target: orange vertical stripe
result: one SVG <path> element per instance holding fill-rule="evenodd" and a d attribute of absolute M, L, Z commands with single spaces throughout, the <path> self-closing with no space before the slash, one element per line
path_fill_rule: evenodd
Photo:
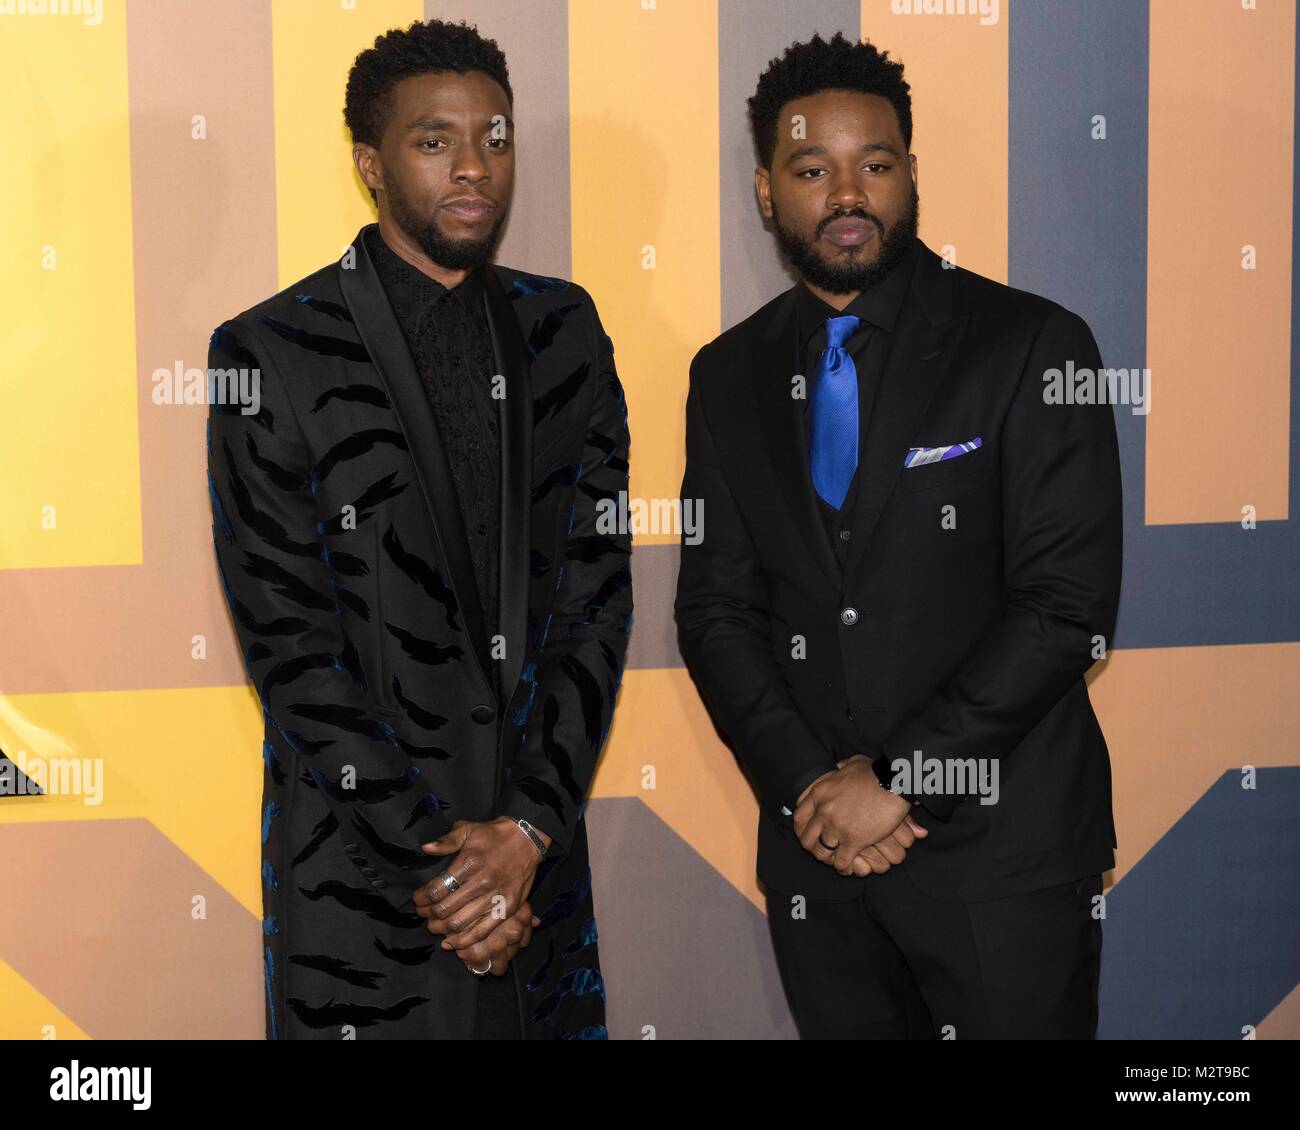
<path fill-rule="evenodd" d="M 1259 519 L 1286 519 L 1288 502 L 1295 4 L 1261 3 L 1256 11 L 1216 0 L 1152 0 L 1150 11 L 1150 103 L 1148 241 L 1148 364 L 1152 396 L 1146 424 L 1146 523 L 1240 522 L 1244 505 L 1254 506 Z M 1243 245 L 1256 248 L 1256 269 L 1242 269 Z"/>
<path fill-rule="evenodd" d="M 913 125 L 912 151 L 917 157 L 921 209 L 920 238 L 933 250 L 954 259 L 956 264 L 1005 283 L 1008 276 L 1008 181 L 1009 3 L 1004 0 L 986 21 L 972 3 L 970 14 L 926 14 L 922 0 L 861 0 L 861 37 L 905 64 L 905 76 L 911 87 Z"/>

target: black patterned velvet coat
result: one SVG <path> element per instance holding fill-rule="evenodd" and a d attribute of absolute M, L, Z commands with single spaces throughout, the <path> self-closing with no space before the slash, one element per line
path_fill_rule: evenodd
<path fill-rule="evenodd" d="M 583 812 L 584 797 L 611 720 L 631 623 L 630 537 L 603 524 L 604 507 L 627 488 L 629 434 L 612 348 L 589 295 L 578 285 L 495 266 L 486 271 L 486 301 L 499 371 L 502 450 L 500 636 L 486 637 L 459 508 L 431 408 L 360 233 L 344 257 L 220 326 L 212 335 L 209 368 L 260 370 L 260 410 L 213 402 L 208 425 L 209 483 L 218 566 L 243 658 L 264 713 L 263 893 L 266 1024 L 268 1038 L 470 1038 L 478 982 L 415 914 L 410 892 L 439 874 L 447 860 L 419 850 L 458 820 L 522 815 L 555 838 L 528 897 L 542 924 L 513 963 L 526 1038 L 603 1038 L 605 1013 Z M 219 402 L 224 378 L 218 371 L 209 388 Z"/>

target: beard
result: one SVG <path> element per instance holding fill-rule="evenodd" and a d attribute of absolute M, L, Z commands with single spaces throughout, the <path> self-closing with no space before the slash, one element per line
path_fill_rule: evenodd
<path fill-rule="evenodd" d="M 450 238 L 438 227 L 436 219 L 423 217 L 412 205 L 395 182 L 387 182 L 385 187 L 389 212 L 396 225 L 417 244 L 431 261 L 446 269 L 472 271 L 488 263 L 494 251 L 506 217 L 504 212 L 499 216 L 488 234 L 480 238 Z"/>
<path fill-rule="evenodd" d="M 914 186 L 906 210 L 887 230 L 881 220 L 859 207 L 829 216 L 819 223 L 811 240 L 782 223 L 774 195 L 772 199 L 773 221 L 780 247 L 790 263 L 804 280 L 830 293 L 843 294 L 870 290 L 879 284 L 906 255 L 917 236 L 919 216 L 919 194 Z M 850 216 L 860 218 L 876 227 L 879 249 L 874 259 L 864 262 L 848 255 L 838 255 L 832 260 L 818 246 L 818 240 L 826 225 L 835 219 Z"/>

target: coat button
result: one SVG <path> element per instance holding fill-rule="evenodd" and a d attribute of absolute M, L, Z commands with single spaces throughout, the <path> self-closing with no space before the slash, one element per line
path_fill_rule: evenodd
<path fill-rule="evenodd" d="M 477 705 L 472 709 L 471 714 L 472 719 L 478 723 L 485 724 L 491 722 L 495 716 L 495 712 L 491 706 L 485 705 Z"/>
<path fill-rule="evenodd" d="M 385 888 L 387 884 L 385 880 L 381 878 L 370 879 L 371 886 L 377 889 Z"/>
<path fill-rule="evenodd" d="M 362 874 L 370 878 L 374 878 L 378 876 L 378 871 L 372 867 L 364 867 L 360 870 Z"/>
<path fill-rule="evenodd" d="M 852 607 L 847 607 L 840 612 L 840 621 L 846 626 L 852 626 L 858 622 L 859 616 L 858 611 Z"/>
<path fill-rule="evenodd" d="M 351 855 L 357 855 L 362 851 L 359 843 L 351 842 L 344 844 L 344 851 Z"/>

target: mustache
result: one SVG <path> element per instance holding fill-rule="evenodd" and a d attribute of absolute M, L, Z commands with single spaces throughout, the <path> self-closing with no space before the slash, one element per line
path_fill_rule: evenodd
<path fill-rule="evenodd" d="M 878 236 L 883 238 L 884 232 L 884 224 L 879 218 L 865 212 L 861 207 L 834 213 L 820 221 L 813 233 L 813 240 L 820 239 L 826 227 L 835 220 L 852 217 L 861 219 L 875 226 Z"/>

